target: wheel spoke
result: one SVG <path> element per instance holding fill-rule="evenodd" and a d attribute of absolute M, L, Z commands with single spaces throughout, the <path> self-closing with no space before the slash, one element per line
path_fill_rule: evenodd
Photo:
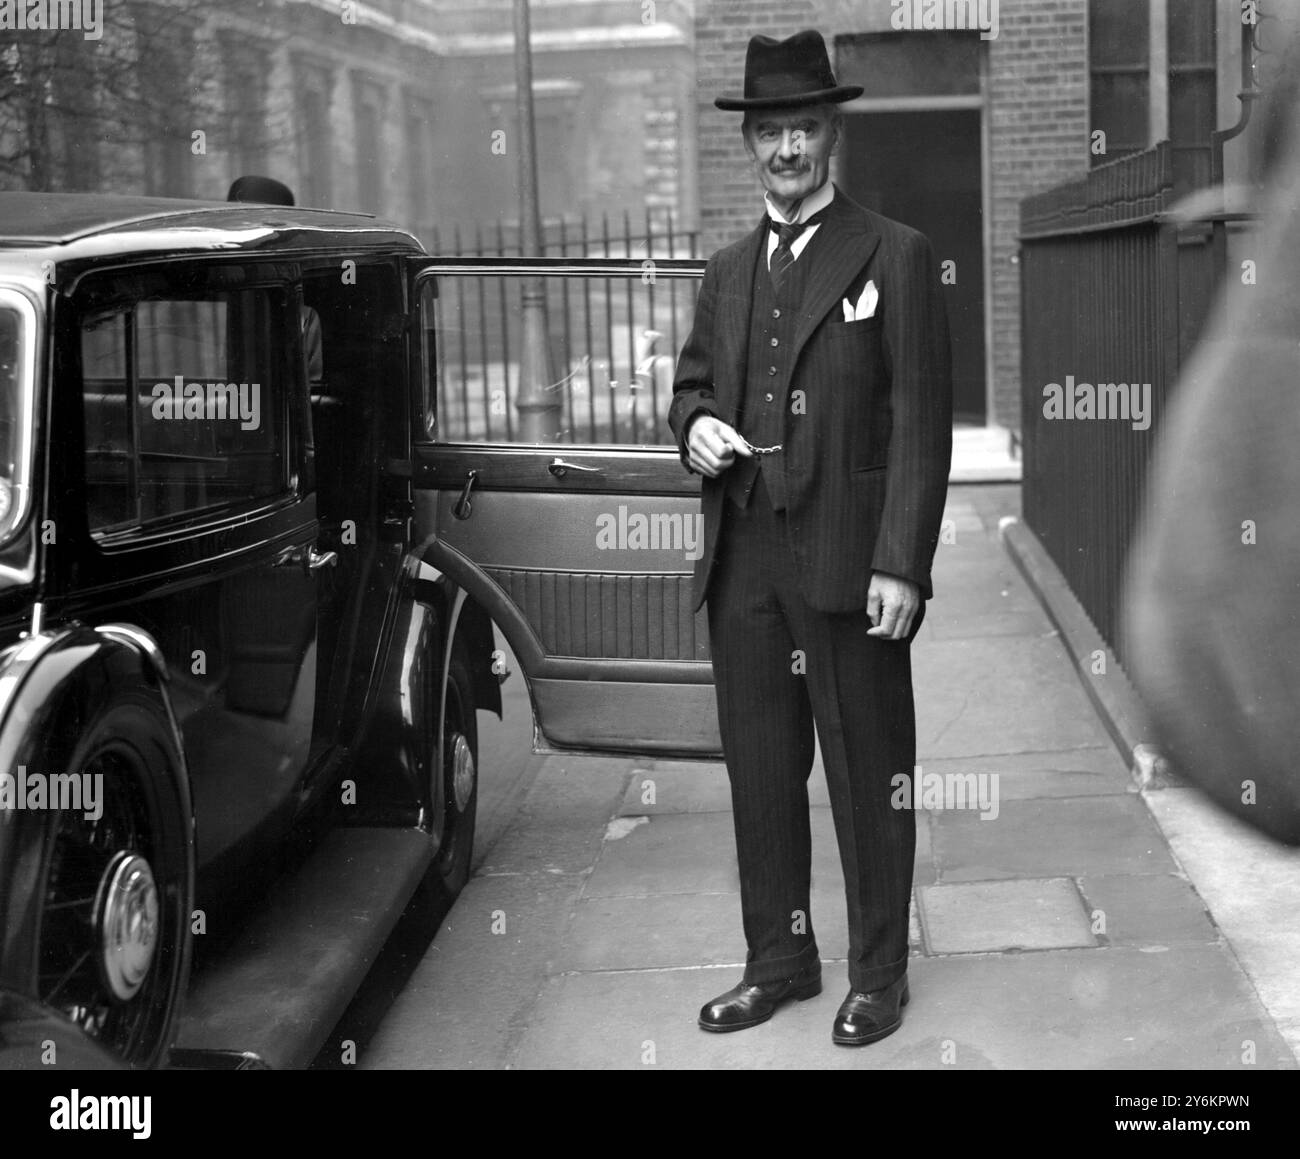
<path fill-rule="evenodd" d="M 75 1022 L 108 1049 L 133 1065 L 153 1061 L 171 1006 L 160 1007 L 160 1000 L 173 1001 L 170 994 L 178 949 L 175 915 L 159 914 L 162 958 L 148 962 L 130 994 L 117 994 L 112 979 L 105 976 L 106 962 L 101 923 L 110 920 L 98 910 L 101 897 L 122 898 L 115 893 L 105 894 L 107 876 L 119 860 L 132 856 L 160 865 L 167 874 L 176 874 L 181 848 L 154 813 L 153 773 L 134 746 L 111 737 L 80 766 L 84 776 L 102 775 L 111 789 L 99 817 L 92 820 L 77 811 L 63 811 L 58 820 L 46 870 L 37 987 L 42 1000 Z"/>
<path fill-rule="evenodd" d="M 88 907 L 92 906 L 95 900 L 95 894 L 83 897 L 68 899 L 47 903 L 46 910 L 57 910 L 84 906 Z"/>
<path fill-rule="evenodd" d="M 76 974 L 89 958 L 90 954 L 88 949 L 80 955 L 73 964 L 62 976 L 52 990 L 45 995 L 44 1000 L 53 1006 L 55 997 L 65 984 Z"/>

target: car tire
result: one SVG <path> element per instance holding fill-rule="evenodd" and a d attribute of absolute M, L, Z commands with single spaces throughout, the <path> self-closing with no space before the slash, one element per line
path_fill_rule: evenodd
<path fill-rule="evenodd" d="M 439 850 L 425 880 L 430 898 L 435 907 L 448 908 L 469 879 L 477 812 L 478 786 L 478 743 L 473 679 L 463 641 L 458 636 L 452 651 L 442 706 L 441 751 L 434 775 L 440 778 L 441 807 L 434 815 L 441 818 Z"/>
<path fill-rule="evenodd" d="M 47 771 L 100 776 L 99 817 L 86 816 L 94 810 L 62 810 L 49 815 L 36 914 L 36 995 L 46 1006 L 61 1012 L 129 1066 L 144 1068 L 163 1064 L 176 1031 L 190 967 L 189 925 L 194 893 L 193 819 L 184 762 L 161 692 L 143 681 L 105 691 L 79 727 L 46 748 Z"/>

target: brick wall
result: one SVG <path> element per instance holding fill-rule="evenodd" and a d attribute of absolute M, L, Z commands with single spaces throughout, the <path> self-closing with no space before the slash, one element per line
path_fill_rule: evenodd
<path fill-rule="evenodd" d="M 1002 0 L 1000 36 L 989 42 L 987 123 L 989 139 L 991 244 L 989 256 L 991 300 L 986 307 L 992 319 L 993 416 L 1001 425 L 1019 429 L 1020 367 L 1020 285 L 1017 259 L 1020 199 L 1081 174 L 1089 167 L 1088 136 L 1087 0 Z"/>
<path fill-rule="evenodd" d="M 986 255 L 991 290 L 985 309 L 991 324 L 992 412 L 988 419 L 1008 427 L 1019 427 L 1019 267 L 1016 259 L 1019 203 L 1022 197 L 1081 173 L 1088 167 L 1087 0 L 1000 0 L 998 37 L 987 42 L 985 124 L 988 141 L 988 244 Z M 753 226 L 761 209 L 761 187 L 750 169 L 740 136 L 740 115 L 715 109 L 714 97 L 742 92 L 745 51 L 750 36 L 759 33 L 783 38 L 802 28 L 818 27 L 833 52 L 836 35 L 890 31 L 893 8 L 889 0 L 700 0 L 696 15 L 696 33 L 699 207 L 705 254 L 736 239 Z"/>
<path fill-rule="evenodd" d="M 712 102 L 719 95 L 740 95 L 743 91 L 744 62 L 748 40 L 757 33 L 784 39 L 803 28 L 818 27 L 820 5 L 814 0 L 700 0 L 696 17 L 696 58 L 698 101 L 698 124 L 699 208 L 704 254 L 711 253 L 752 229 L 762 211 L 762 186 L 752 172 L 739 130 L 743 114 L 718 110 Z"/>

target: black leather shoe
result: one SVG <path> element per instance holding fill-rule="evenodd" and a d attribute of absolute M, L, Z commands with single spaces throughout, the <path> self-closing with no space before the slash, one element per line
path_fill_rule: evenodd
<path fill-rule="evenodd" d="M 792 999 L 802 1001 L 818 995 L 822 989 L 819 964 L 815 969 L 807 970 L 789 979 L 770 983 L 750 984 L 742 983 L 706 1004 L 700 1011 L 699 1024 L 701 1029 L 713 1032 L 729 1032 L 748 1028 L 769 1020 L 780 1004 Z"/>
<path fill-rule="evenodd" d="M 833 1025 L 832 1040 L 837 1044 L 854 1046 L 872 1043 L 889 1035 L 901 1026 L 901 1007 L 906 1005 L 910 998 L 906 974 L 887 987 L 869 992 L 850 991 L 840 1007 Z"/>

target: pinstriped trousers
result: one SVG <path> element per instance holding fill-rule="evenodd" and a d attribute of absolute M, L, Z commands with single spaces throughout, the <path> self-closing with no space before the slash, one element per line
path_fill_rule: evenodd
<path fill-rule="evenodd" d="M 810 609 L 800 595 L 783 512 L 773 512 L 760 472 L 750 502 L 743 508 L 725 501 L 718 560 L 706 600 L 722 741 L 731 788 L 747 955 L 745 983 L 775 982 L 819 963 L 810 907 L 811 842 L 807 785 L 814 759 L 814 727 L 820 740 L 846 891 L 849 937 L 849 988 L 868 992 L 888 985 L 906 972 L 915 833 L 910 787 L 915 759 L 915 722 L 909 647 L 924 614 L 923 603 L 906 642 L 867 637 L 867 612 L 827 613 Z M 891 777 L 908 774 L 906 808 L 891 807 Z"/>

